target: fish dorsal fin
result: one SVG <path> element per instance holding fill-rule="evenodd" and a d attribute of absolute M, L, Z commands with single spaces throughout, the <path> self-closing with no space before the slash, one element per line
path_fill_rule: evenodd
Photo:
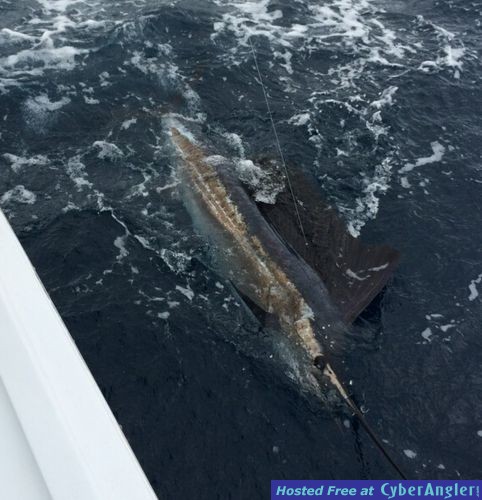
<path fill-rule="evenodd" d="M 290 192 L 286 191 L 279 193 L 275 204 L 258 203 L 258 207 L 268 221 L 278 233 L 320 276 L 328 290 L 333 301 L 342 314 L 346 323 L 352 323 L 386 285 L 399 261 L 399 252 L 385 245 L 366 245 L 349 233 L 345 224 L 335 210 L 323 201 L 314 187 L 315 181 L 303 175 L 292 175 L 293 190 L 299 204 L 299 212 L 308 244 L 306 244 L 294 209 Z"/>

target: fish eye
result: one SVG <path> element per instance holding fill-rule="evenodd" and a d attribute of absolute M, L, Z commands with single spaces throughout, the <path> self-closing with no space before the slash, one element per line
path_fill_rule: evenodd
<path fill-rule="evenodd" d="M 325 367 L 326 363 L 325 363 L 323 355 L 320 355 L 316 356 L 313 362 L 314 366 L 320 370 L 323 371 Z"/>

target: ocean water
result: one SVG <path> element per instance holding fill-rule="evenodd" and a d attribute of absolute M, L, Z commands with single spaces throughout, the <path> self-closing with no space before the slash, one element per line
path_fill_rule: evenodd
<path fill-rule="evenodd" d="M 261 330 L 224 281 L 207 266 L 208 245 L 198 235 L 180 197 L 174 158 L 162 117 L 172 112 L 214 137 L 221 153 L 238 163 L 241 172 L 263 158 L 278 157 L 249 42 L 254 45 L 286 159 L 291 168 L 314 176 L 321 194 L 339 209 L 351 233 L 370 243 L 388 243 L 402 253 L 400 268 L 381 296 L 359 318 L 349 334 L 344 378 L 375 429 L 410 478 L 478 478 L 482 451 L 482 221 L 481 24 L 482 1 L 476 0 L 325 0 L 200 1 L 0 0 L 0 203 L 45 284 L 153 486 L 160 498 L 238 499 L 267 498 L 271 478 L 388 478 L 394 474 L 362 431 L 344 414 L 331 414 L 300 391 L 278 353 L 287 348 L 279 337 Z M 257 178 L 260 197 L 275 196 L 277 185 L 260 173 Z"/>

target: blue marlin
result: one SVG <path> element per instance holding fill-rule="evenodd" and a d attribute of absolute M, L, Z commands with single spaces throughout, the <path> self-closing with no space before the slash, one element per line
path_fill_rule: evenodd
<path fill-rule="evenodd" d="M 398 261 L 398 253 L 387 246 L 375 247 L 365 246 L 349 234 L 333 209 L 317 202 L 317 213 L 311 215 L 307 210 L 316 194 L 308 184 L 297 186 L 298 204 L 302 207 L 303 229 L 296 223 L 285 192 L 273 206 L 256 203 L 241 183 L 232 162 L 221 156 L 213 156 L 181 122 L 165 118 L 169 136 L 179 155 L 178 172 L 185 203 L 199 231 L 214 244 L 216 270 L 226 279 L 230 281 L 248 306 L 275 320 L 280 331 L 288 338 L 301 363 L 313 368 L 308 371 L 307 382 L 311 389 L 319 392 L 325 382 L 335 390 L 356 416 L 389 461 L 402 474 L 368 424 L 336 373 L 332 360 L 339 349 L 349 324 L 385 286 Z"/>

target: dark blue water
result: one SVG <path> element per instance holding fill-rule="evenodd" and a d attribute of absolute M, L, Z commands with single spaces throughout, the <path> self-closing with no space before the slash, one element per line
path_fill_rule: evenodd
<path fill-rule="evenodd" d="M 331 416 L 287 376 L 287 367 L 278 361 L 277 338 L 262 331 L 221 279 L 206 266 L 206 243 L 198 236 L 180 198 L 174 160 L 161 119 L 169 111 L 196 121 L 218 143 L 219 151 L 244 166 L 263 157 L 276 158 L 276 150 L 247 38 L 252 36 L 285 155 L 291 167 L 315 175 L 320 193 L 338 207 L 352 233 L 368 242 L 389 244 L 402 252 L 401 266 L 381 297 L 359 318 L 349 336 L 345 378 L 372 425 L 410 478 L 478 478 L 482 445 L 482 286 L 481 121 L 481 1 L 379 1 L 371 0 L 287 1 L 99 1 L 49 0 L 22 2 L 4 0 L 0 2 L 0 203 L 30 256 L 158 495 L 163 498 L 236 499 L 267 498 L 270 478 L 385 478 L 394 475 L 367 438 L 345 415 Z"/>

